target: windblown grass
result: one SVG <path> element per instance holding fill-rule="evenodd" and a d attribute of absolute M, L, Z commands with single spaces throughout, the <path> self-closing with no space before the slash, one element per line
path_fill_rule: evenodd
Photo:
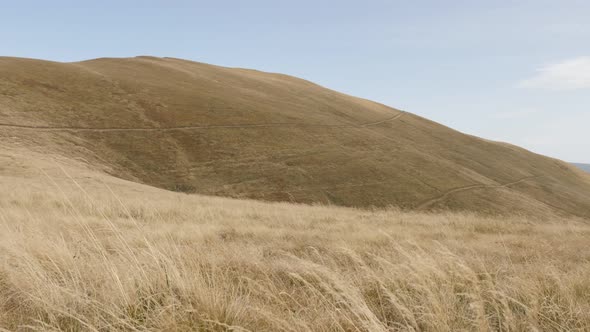
<path fill-rule="evenodd" d="M 94 190 L 88 194 L 81 185 L 53 183 L 47 190 L 15 189 L 0 196 L 0 327 L 7 330 L 70 331 L 462 331 L 590 331 L 590 224 L 573 220 L 538 221 L 524 218 L 493 219 L 466 214 L 424 214 L 395 211 L 365 211 L 332 207 L 273 204 L 194 196 L 164 192 L 137 194 Z"/>

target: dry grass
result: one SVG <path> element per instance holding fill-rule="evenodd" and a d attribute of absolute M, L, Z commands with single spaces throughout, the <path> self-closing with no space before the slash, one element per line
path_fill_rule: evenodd
<path fill-rule="evenodd" d="M 48 178 L 24 189 L 11 189 L 0 196 L 0 327 L 7 330 L 88 331 L 411 331 L 590 331 L 590 225 L 582 221 L 560 220 L 550 222 L 519 218 L 492 219 L 466 214 L 433 215 L 395 211 L 366 211 L 333 207 L 275 204 L 194 196 L 147 190 L 143 193 L 104 188 L 86 192 L 87 185 L 77 186 L 75 180 L 54 182 Z"/>

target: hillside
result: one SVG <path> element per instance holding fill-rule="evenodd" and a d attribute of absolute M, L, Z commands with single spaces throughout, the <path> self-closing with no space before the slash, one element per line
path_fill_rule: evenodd
<path fill-rule="evenodd" d="M 5 146 L 86 162 L 91 168 L 125 179 L 166 189 L 212 195 L 307 203 L 322 203 L 359 207 L 384 207 L 392 205 L 403 209 L 426 210 L 439 209 L 466 210 L 490 214 L 509 213 L 545 216 L 557 214 L 590 217 L 590 179 L 586 174 L 563 162 L 535 154 L 520 148 L 463 134 L 418 116 L 369 101 L 345 95 L 293 77 L 243 69 L 227 68 L 170 58 L 139 57 L 126 59 L 99 59 L 75 63 L 60 63 L 28 59 L 0 58 L 0 139 Z"/>
<path fill-rule="evenodd" d="M 590 164 L 574 163 L 572 164 L 579 168 L 587 172 L 590 172 Z"/>

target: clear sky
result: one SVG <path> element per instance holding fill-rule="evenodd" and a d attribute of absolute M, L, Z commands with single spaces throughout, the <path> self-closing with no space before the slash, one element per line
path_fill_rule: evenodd
<path fill-rule="evenodd" d="M 139 55 L 171 56 L 227 66 L 251 68 L 300 76 L 336 90 L 377 101 L 421 115 L 467 133 L 491 139 L 510 142 L 538 152 L 568 161 L 590 162 L 590 1 L 557 0 L 485 1 L 432 0 L 428 1 L 376 0 L 300 1 L 262 0 L 236 1 L 64 1 L 24 1 L 0 1 L 0 55 L 36 58 L 60 61 L 74 61 L 99 57 L 123 57 Z"/>

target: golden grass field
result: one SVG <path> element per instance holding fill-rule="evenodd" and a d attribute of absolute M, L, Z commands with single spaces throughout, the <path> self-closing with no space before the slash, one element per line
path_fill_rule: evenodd
<path fill-rule="evenodd" d="M 219 198 L 169 192 L 101 175 L 77 161 L 52 159 L 30 153 L 13 158 L 11 164 L 2 164 L 0 209 L 0 329 L 5 331 L 404 331 L 590 331 L 590 223 L 580 219 L 541 220 L 522 217 L 490 218 L 467 213 L 446 213 L 432 214 L 389 209 L 372 211 L 330 206 L 312 206 Z"/>

